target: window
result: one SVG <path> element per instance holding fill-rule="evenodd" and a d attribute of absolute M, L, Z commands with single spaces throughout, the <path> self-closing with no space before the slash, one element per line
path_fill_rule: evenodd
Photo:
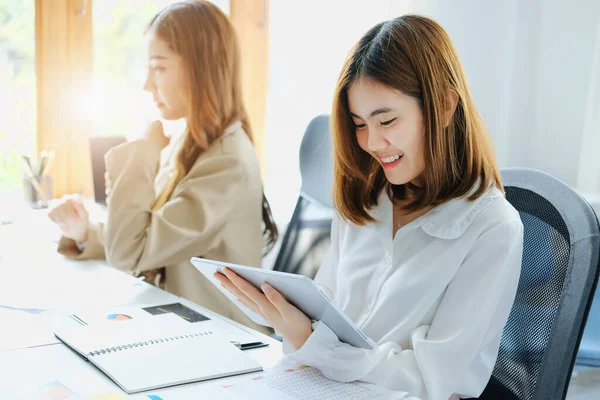
<path fill-rule="evenodd" d="M 20 189 L 21 178 L 20 155 L 34 156 L 36 149 L 36 88 L 35 65 L 35 0 L 0 0 L 0 107 L 2 114 L 0 121 L 0 193 L 12 192 Z"/>
<path fill-rule="evenodd" d="M 127 136 L 141 128 L 140 123 L 153 117 L 153 106 L 151 98 L 142 91 L 146 70 L 144 31 L 151 18 L 163 8 L 177 1 L 173 0 L 103 0 L 93 2 L 93 40 L 94 58 L 93 101 L 90 105 L 93 109 L 93 136 Z"/>

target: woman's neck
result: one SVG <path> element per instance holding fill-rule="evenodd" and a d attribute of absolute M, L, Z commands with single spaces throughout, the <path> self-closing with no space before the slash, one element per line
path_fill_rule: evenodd
<path fill-rule="evenodd" d="M 397 204 L 393 204 L 393 216 L 392 237 L 394 238 L 398 230 L 413 221 L 430 211 L 434 206 L 428 206 L 418 210 L 414 211 L 407 211 L 403 208 L 411 200 L 403 200 Z"/>

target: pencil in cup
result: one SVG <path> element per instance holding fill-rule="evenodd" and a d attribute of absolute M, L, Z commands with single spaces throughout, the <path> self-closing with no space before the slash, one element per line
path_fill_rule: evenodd
<path fill-rule="evenodd" d="M 51 150 L 52 151 L 49 151 L 43 150 L 40 156 L 39 166 L 37 175 L 41 176 L 45 175 L 46 171 L 48 170 L 54 159 L 55 152 Z"/>
<path fill-rule="evenodd" d="M 26 156 L 22 156 L 22 167 L 25 175 L 23 180 L 25 200 L 31 203 L 34 208 L 46 208 L 48 205 L 48 200 L 52 197 L 53 189 L 53 181 L 51 176 L 45 175 L 41 176 L 34 174 L 31 165 Z"/>

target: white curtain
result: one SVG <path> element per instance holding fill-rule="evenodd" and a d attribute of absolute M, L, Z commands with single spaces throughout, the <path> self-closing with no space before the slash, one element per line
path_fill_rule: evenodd
<path fill-rule="evenodd" d="M 430 12 L 448 31 L 457 47 L 468 76 L 475 103 L 482 114 L 494 140 L 500 167 L 528 167 L 542 170 L 562 180 L 582 194 L 600 211 L 600 43 L 600 3 L 596 0 L 580 0 L 573 2 L 558 0 L 508 0 L 500 2 L 480 2 L 476 0 L 435 0 Z"/>

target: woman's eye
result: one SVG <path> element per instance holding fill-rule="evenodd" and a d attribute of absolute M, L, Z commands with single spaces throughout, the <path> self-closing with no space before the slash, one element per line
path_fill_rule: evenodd
<path fill-rule="evenodd" d="M 367 125 L 363 124 L 355 124 L 355 128 L 357 129 L 361 129 L 365 127 Z"/>
<path fill-rule="evenodd" d="M 393 118 L 393 119 L 386 121 L 380 122 L 380 125 L 384 126 L 388 126 L 392 124 L 397 118 Z"/>

